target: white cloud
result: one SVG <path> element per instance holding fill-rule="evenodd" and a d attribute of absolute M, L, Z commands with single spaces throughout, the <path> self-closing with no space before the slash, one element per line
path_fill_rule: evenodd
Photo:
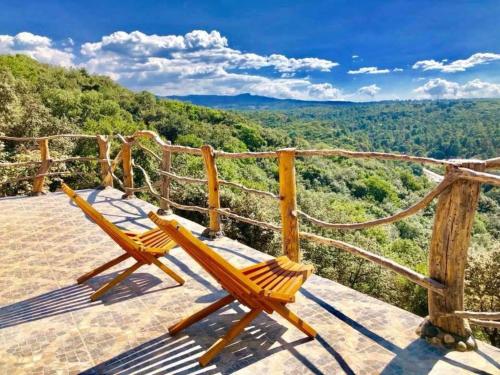
<path fill-rule="evenodd" d="M 405 70 L 401 68 L 400 68 L 395 68 L 391 71 L 396 72 L 401 72 Z"/>
<path fill-rule="evenodd" d="M 363 67 L 357 70 L 350 70 L 349 69 L 348 74 L 385 74 L 390 72 L 390 70 L 388 69 L 380 69 L 376 67 Z"/>
<path fill-rule="evenodd" d="M 432 59 L 428 60 L 417 61 L 413 66 L 413 69 L 421 69 L 425 71 L 430 70 L 438 70 L 442 72 L 451 73 L 464 71 L 477 65 L 484 64 L 494 61 L 500 60 L 500 54 L 494 53 L 476 53 L 466 59 L 461 59 L 453 61 L 449 63 L 447 59 L 441 61 L 437 61 Z"/>
<path fill-rule="evenodd" d="M 500 84 L 486 82 L 476 79 L 462 84 L 445 80 L 446 79 L 436 78 L 428 81 L 428 82 L 414 90 L 419 98 L 434 99 L 449 99 L 472 98 L 485 98 L 500 97 Z"/>
<path fill-rule="evenodd" d="M 312 71 L 329 71 L 338 64 L 332 61 L 318 58 L 292 58 L 279 54 L 265 56 L 252 53 L 246 53 L 230 48 L 228 40 L 216 31 L 208 32 L 201 30 L 196 30 L 182 36 L 170 35 L 148 35 L 138 31 L 128 33 L 120 31 L 103 37 L 99 42 L 82 44 L 81 53 L 85 59 L 81 64 L 93 73 L 105 74 L 133 89 L 139 90 L 146 89 L 159 95 L 218 94 L 228 95 L 249 92 L 254 94 L 286 98 L 322 100 L 337 100 L 342 98 L 341 92 L 328 83 L 313 83 L 307 78 L 296 78 L 297 72 Z M 265 68 L 280 74 L 280 78 L 274 78 L 272 73 L 266 72 L 266 76 L 256 73 Z"/>
<path fill-rule="evenodd" d="M 252 53 L 245 53 L 228 47 L 228 40 L 215 30 L 209 33 L 203 30 L 195 30 L 182 36 L 172 35 L 161 36 L 157 35 L 148 35 L 138 31 L 128 33 L 119 31 L 103 37 L 100 42 L 82 44 L 81 54 L 91 58 L 99 58 L 112 56 L 126 58 L 140 58 L 145 59 L 151 57 L 189 61 L 193 63 L 207 63 L 220 65 L 225 68 L 242 69 L 260 69 L 266 67 L 271 67 L 282 73 L 311 70 L 328 71 L 339 64 L 333 61 L 316 58 L 289 58 L 280 54 L 273 54 L 269 56 L 263 56 Z"/>
<path fill-rule="evenodd" d="M 73 60 L 74 56 L 71 50 L 61 50 L 54 47 L 50 38 L 43 36 L 37 35 L 27 32 L 21 32 L 14 36 L 6 35 L 0 35 L 0 54 L 25 54 L 41 62 L 56 65 L 65 66 L 69 66 L 73 65 Z"/>
<path fill-rule="evenodd" d="M 357 90 L 357 93 L 361 95 L 367 95 L 365 96 L 373 97 L 380 92 L 381 88 L 376 85 L 377 84 L 373 84 L 371 85 L 362 87 Z"/>
<path fill-rule="evenodd" d="M 352 54 L 352 59 L 354 60 L 359 58 L 359 55 L 354 54 L 353 56 Z"/>

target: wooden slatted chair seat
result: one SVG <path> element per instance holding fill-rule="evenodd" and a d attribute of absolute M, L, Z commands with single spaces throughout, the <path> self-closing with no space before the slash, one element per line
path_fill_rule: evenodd
<path fill-rule="evenodd" d="M 313 271 L 313 266 L 296 263 L 291 260 L 286 255 L 278 258 L 242 269 L 243 274 L 258 285 L 262 290 L 261 295 L 266 295 L 272 300 L 280 302 L 295 302 L 295 294 L 308 277 Z"/>
<path fill-rule="evenodd" d="M 148 216 L 212 276 L 217 280 L 228 293 L 228 295 L 168 328 L 171 335 L 175 334 L 228 304 L 236 300 L 250 308 L 249 312 L 238 322 L 232 327 L 224 337 L 217 340 L 199 360 L 200 365 L 206 365 L 255 318 L 264 311 L 270 314 L 276 312 L 311 338 L 316 337 L 316 331 L 307 323 L 287 308 L 285 304 L 295 302 L 295 294 L 313 271 L 313 266 L 296 263 L 284 256 L 240 269 L 236 268 L 202 241 L 197 238 L 175 220 L 164 220 L 151 211 Z"/>
<path fill-rule="evenodd" d="M 147 252 L 154 253 L 158 253 L 163 255 L 175 245 L 175 244 L 169 236 L 159 228 L 153 228 L 153 229 L 140 233 L 128 231 L 124 233 L 140 246 L 147 248 Z"/>
<path fill-rule="evenodd" d="M 122 230 L 108 220 L 91 205 L 68 186 L 62 183 L 62 189 L 83 212 L 107 234 L 126 252 L 95 269 L 83 275 L 77 279 L 78 284 L 82 283 L 131 257 L 135 259 L 136 263 L 96 290 L 91 296 L 91 300 L 95 300 L 99 298 L 107 292 L 113 287 L 124 280 L 143 265 L 149 264 L 154 264 L 180 284 L 184 284 L 184 279 L 159 260 L 158 258 L 169 252 L 176 244 L 165 232 L 158 228 L 154 228 L 141 233 L 137 232 Z"/>

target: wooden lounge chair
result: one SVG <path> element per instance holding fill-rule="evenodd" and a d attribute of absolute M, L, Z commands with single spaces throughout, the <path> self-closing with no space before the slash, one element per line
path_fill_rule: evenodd
<path fill-rule="evenodd" d="M 242 319 L 232 326 L 224 337 L 217 340 L 199 360 L 200 365 L 205 366 L 227 345 L 254 319 L 263 311 L 269 314 L 276 312 L 311 338 L 316 337 L 316 331 L 307 323 L 296 315 L 286 307 L 287 303 L 294 302 L 295 294 L 313 271 L 313 267 L 293 262 L 284 256 L 241 269 L 237 269 L 217 253 L 174 220 L 164 220 L 151 211 L 149 217 L 206 270 L 210 275 L 216 279 L 229 294 L 205 308 L 169 327 L 169 333 L 173 335 L 235 300 L 251 309 Z"/>
<path fill-rule="evenodd" d="M 177 245 L 167 234 L 158 228 L 156 228 L 140 233 L 122 230 L 105 218 L 86 201 L 77 194 L 66 184 L 62 184 L 62 189 L 82 210 L 88 216 L 126 252 L 95 269 L 79 277 L 76 281 L 80 284 L 131 257 L 135 259 L 136 263 L 102 286 L 89 297 L 94 301 L 99 298 L 107 292 L 113 287 L 124 280 L 143 265 L 148 264 L 154 264 L 180 284 L 184 284 L 183 278 L 169 268 L 158 259 Z"/>

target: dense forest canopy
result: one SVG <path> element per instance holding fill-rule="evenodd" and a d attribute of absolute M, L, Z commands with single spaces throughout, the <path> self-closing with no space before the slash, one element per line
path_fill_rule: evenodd
<path fill-rule="evenodd" d="M 15 136 L 41 136 L 60 133 L 129 134 L 139 129 L 151 129 L 174 143 L 197 147 L 207 143 L 224 151 L 264 150 L 285 147 L 341 147 L 359 150 L 383 150 L 444 158 L 467 157 L 491 157 L 499 155 L 500 100 L 478 100 L 423 102 L 397 102 L 302 108 L 274 111 L 223 111 L 160 98 L 146 92 L 133 93 L 105 77 L 93 76 L 82 70 L 56 68 L 41 64 L 25 56 L 0 56 L 0 134 Z M 297 159 L 298 201 L 300 209 L 320 219 L 335 222 L 356 222 L 383 217 L 402 210 L 421 198 L 435 184 L 426 178 L 421 166 L 414 164 L 315 157 Z M 315 264 L 317 273 L 421 315 L 427 314 L 426 290 L 386 270 L 353 256 L 331 248 L 301 241 L 305 261 Z M 474 310 L 500 311 L 498 278 L 488 270 L 497 269 L 500 264 L 500 195 L 498 189 L 484 186 L 473 230 L 473 240 L 466 295 L 468 307 Z M 301 229 L 350 242 L 389 257 L 422 273 L 427 273 L 427 250 L 433 219 L 434 205 L 418 214 L 395 224 L 354 231 L 319 229 L 302 220 Z M 277 166 L 274 160 L 219 160 L 218 166 L 222 178 L 242 183 L 250 187 L 277 192 Z M 277 203 L 223 186 L 221 198 L 223 207 L 229 207 L 236 213 L 264 221 L 279 222 Z M 268 253 L 277 254 L 281 251 L 279 234 L 227 219 L 224 230 L 230 236 Z M 94 187 L 100 183 L 96 163 L 66 163 L 53 168 L 70 172 L 64 179 L 75 188 Z M 94 140 L 73 141 L 66 139 L 51 142 L 52 157 L 68 155 L 96 156 L 96 145 Z M 22 194 L 30 191 L 29 180 L 13 184 L 7 181 L 17 176 L 34 174 L 33 167 L 0 169 L 0 195 Z M 0 143 L 0 161 L 19 161 L 39 158 L 36 144 Z M 202 186 L 173 184 L 173 199 L 184 204 L 206 205 L 206 189 Z M 172 161 L 177 174 L 202 177 L 204 173 L 201 158 L 178 154 Z M 133 158 L 157 179 L 158 160 L 138 149 Z M 496 330 L 477 332 L 498 345 L 499 336 Z M 181 215 L 206 224 L 206 218 L 201 215 L 178 211 Z M 57 180 L 48 178 L 49 187 L 55 188 Z M 135 184 L 143 185 L 139 173 Z"/>
<path fill-rule="evenodd" d="M 398 152 L 421 156 L 425 155 L 440 159 L 459 158 L 485 158 L 498 156 L 500 148 L 500 99 L 477 100 L 401 101 L 403 102 L 359 103 L 349 105 L 308 107 L 283 111 L 250 111 L 249 116 L 268 127 L 286 130 L 291 137 L 302 137 L 313 142 L 323 142 L 331 146 L 354 148 L 358 150 L 377 150 Z"/>

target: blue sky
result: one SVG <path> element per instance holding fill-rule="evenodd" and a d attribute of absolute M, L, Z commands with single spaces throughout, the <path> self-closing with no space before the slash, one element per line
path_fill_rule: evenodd
<path fill-rule="evenodd" d="M 0 53 L 25 53 L 41 61 L 57 65 L 83 67 L 94 73 L 105 74 L 134 90 L 148 90 L 160 95 L 215 94 L 231 95 L 245 92 L 283 98 L 326 100 L 368 100 L 434 98 L 500 97 L 500 1 L 250 1 L 31 1 L 0 1 Z"/>

